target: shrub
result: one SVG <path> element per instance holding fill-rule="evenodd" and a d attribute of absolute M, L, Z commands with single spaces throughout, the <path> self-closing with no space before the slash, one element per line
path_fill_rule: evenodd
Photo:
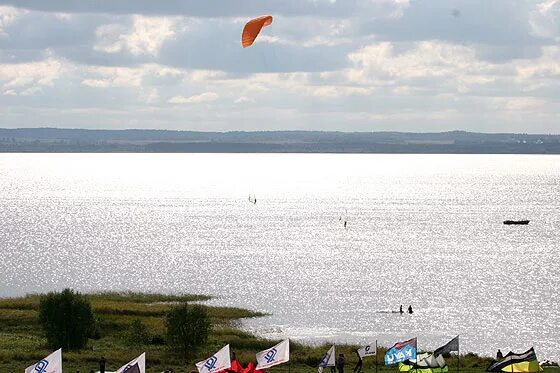
<path fill-rule="evenodd" d="M 41 297 L 39 308 L 39 322 L 45 333 L 48 343 L 51 348 L 79 349 L 85 347 L 88 338 L 94 329 L 95 322 L 90 303 L 86 297 L 70 289 L 65 289 L 61 293 L 53 292 Z"/>
<path fill-rule="evenodd" d="M 129 344 L 134 345 L 141 345 L 146 344 L 150 342 L 151 336 L 150 332 L 146 326 L 142 322 L 140 319 L 134 319 L 130 326 L 127 336 L 127 340 Z"/>
<path fill-rule="evenodd" d="M 190 305 L 185 303 L 173 307 L 169 312 L 166 317 L 167 338 L 169 346 L 185 356 L 188 356 L 193 353 L 206 342 L 211 329 L 211 323 L 206 308 L 200 305 Z"/>

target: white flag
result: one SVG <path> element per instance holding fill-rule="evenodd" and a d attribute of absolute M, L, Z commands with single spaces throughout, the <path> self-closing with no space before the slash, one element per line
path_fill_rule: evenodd
<path fill-rule="evenodd" d="M 140 356 L 126 364 L 117 370 L 116 373 L 145 373 L 145 353 L 142 353 Z"/>
<path fill-rule="evenodd" d="M 266 350 L 257 353 L 256 356 L 257 361 L 257 365 L 256 369 L 259 370 L 264 369 L 290 361 L 289 360 L 289 339 L 286 339 L 275 346 Z"/>
<path fill-rule="evenodd" d="M 60 348 L 45 358 L 25 368 L 25 373 L 62 373 L 62 349 Z"/>
<path fill-rule="evenodd" d="M 206 360 L 196 363 L 196 366 L 199 372 L 200 373 L 212 373 L 231 368 L 230 348 L 228 344 L 221 349 L 215 354 Z"/>
<path fill-rule="evenodd" d="M 325 367 L 329 367 L 337 365 L 336 364 L 336 359 L 335 346 L 333 345 L 322 358 L 319 364 L 318 371 L 320 373 L 322 373 Z"/>
<path fill-rule="evenodd" d="M 373 344 L 369 344 L 357 350 L 359 355 L 362 359 L 365 357 L 372 356 L 376 355 L 376 345 L 375 343 Z"/>
<path fill-rule="evenodd" d="M 62 373 L 62 355 L 61 348 L 57 350 L 38 362 L 30 366 L 25 369 L 25 373 Z"/>

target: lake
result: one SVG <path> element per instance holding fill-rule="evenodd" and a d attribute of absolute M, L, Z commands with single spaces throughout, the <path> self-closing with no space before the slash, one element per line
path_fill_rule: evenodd
<path fill-rule="evenodd" d="M 560 341 L 560 156 L 500 155 L 384 155 L 290 154 L 0 154 L 0 297 L 72 287 L 81 291 L 122 290 L 175 293 L 203 293 L 217 296 L 211 304 L 232 305 L 268 312 L 271 316 L 243 322 L 244 328 L 272 338 L 288 337 L 309 343 L 378 341 L 383 346 L 397 341 L 417 337 L 419 350 L 432 350 L 460 334 L 461 350 L 494 355 L 497 349 L 522 352 L 534 345 L 539 359 L 559 359 Z M 505 226 L 503 220 L 531 219 L 528 226 Z M 414 315 L 393 313 L 400 305 L 413 307 Z"/>

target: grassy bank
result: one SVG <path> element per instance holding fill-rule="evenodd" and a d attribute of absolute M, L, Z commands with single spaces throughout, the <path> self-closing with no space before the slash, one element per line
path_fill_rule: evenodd
<path fill-rule="evenodd" d="M 176 296 L 153 294 L 125 293 L 101 293 L 89 295 L 98 326 L 95 338 L 90 339 L 86 348 L 78 352 L 63 352 L 65 372 L 87 372 L 98 369 L 98 362 L 101 356 L 106 357 L 108 370 L 115 370 L 144 351 L 147 355 L 147 372 L 160 372 L 171 367 L 177 372 L 190 372 L 194 367 L 193 363 L 209 356 L 228 342 L 243 365 L 254 360 L 255 352 L 270 347 L 275 341 L 266 340 L 247 333 L 235 327 L 237 321 L 243 318 L 263 316 L 261 313 L 237 308 L 207 306 L 213 325 L 213 329 L 207 344 L 189 361 L 169 351 L 165 343 L 165 332 L 164 319 L 171 306 L 177 302 L 207 301 L 208 297 L 196 295 L 184 295 Z M 29 295 L 24 297 L 0 299 L 0 372 L 23 372 L 24 368 L 50 353 L 37 320 L 40 295 Z M 313 347 L 291 343 L 291 364 L 273 368 L 269 372 L 316 372 L 316 366 L 320 358 L 327 348 L 323 346 Z M 480 373 L 490 364 L 491 359 L 469 354 L 461 357 L 462 373 Z M 337 353 L 344 353 L 347 358 L 349 373 L 355 361 L 353 350 L 357 346 L 337 346 Z M 374 359 L 365 359 L 364 366 L 366 372 L 375 372 Z M 396 368 L 378 367 L 378 372 L 397 372 Z M 450 371 L 454 372 L 456 359 L 449 359 Z M 139 333 L 131 325 L 140 323 L 144 327 Z M 547 370 L 547 373 L 560 373 L 558 370 Z"/>

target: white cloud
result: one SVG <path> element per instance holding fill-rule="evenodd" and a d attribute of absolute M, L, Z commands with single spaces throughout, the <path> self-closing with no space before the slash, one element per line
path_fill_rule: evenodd
<path fill-rule="evenodd" d="M 204 92 L 204 93 L 197 95 L 187 97 L 183 96 L 175 96 L 169 99 L 168 102 L 174 104 L 185 104 L 204 103 L 216 101 L 220 96 L 214 92 Z"/>
<path fill-rule="evenodd" d="M 119 24 L 107 24 L 98 27 L 96 31 L 97 42 L 94 46 L 94 50 L 101 51 L 107 53 L 118 53 L 126 50 L 136 56 L 143 55 L 157 56 L 164 42 L 174 37 L 175 33 L 174 28 L 177 23 L 176 18 L 162 17 L 147 17 L 137 15 L 133 17 L 132 25 L 130 29 L 123 25 Z"/>
<path fill-rule="evenodd" d="M 8 36 L 5 31 L 5 28 L 11 25 L 20 15 L 28 13 L 28 11 L 23 10 L 9 6 L 0 6 L 0 39 Z"/>
<path fill-rule="evenodd" d="M 0 85 L 7 91 L 17 92 L 20 94 L 30 95 L 38 91 L 38 87 L 45 86 L 51 86 L 62 75 L 65 68 L 61 61 L 50 58 L 44 61 L 37 62 L 0 65 Z"/>
<path fill-rule="evenodd" d="M 255 100 L 251 98 L 249 98 L 245 96 L 242 96 L 238 98 L 234 101 L 234 103 L 239 104 L 251 103 L 255 103 Z"/>
<path fill-rule="evenodd" d="M 97 88 L 105 88 L 110 86 L 111 84 L 109 81 L 100 79 L 86 79 L 82 81 L 82 84 L 90 87 Z"/>
<path fill-rule="evenodd" d="M 117 24 L 100 25 L 96 30 L 96 38 L 97 40 L 94 46 L 94 50 L 107 53 L 117 53 L 122 51 L 125 45 L 122 35 L 126 32 L 126 28 L 123 25 Z"/>
<path fill-rule="evenodd" d="M 533 11 L 529 15 L 529 20 L 533 34 L 542 37 L 555 39 L 556 41 L 560 41 L 560 0 L 545 0 L 538 3 Z"/>

